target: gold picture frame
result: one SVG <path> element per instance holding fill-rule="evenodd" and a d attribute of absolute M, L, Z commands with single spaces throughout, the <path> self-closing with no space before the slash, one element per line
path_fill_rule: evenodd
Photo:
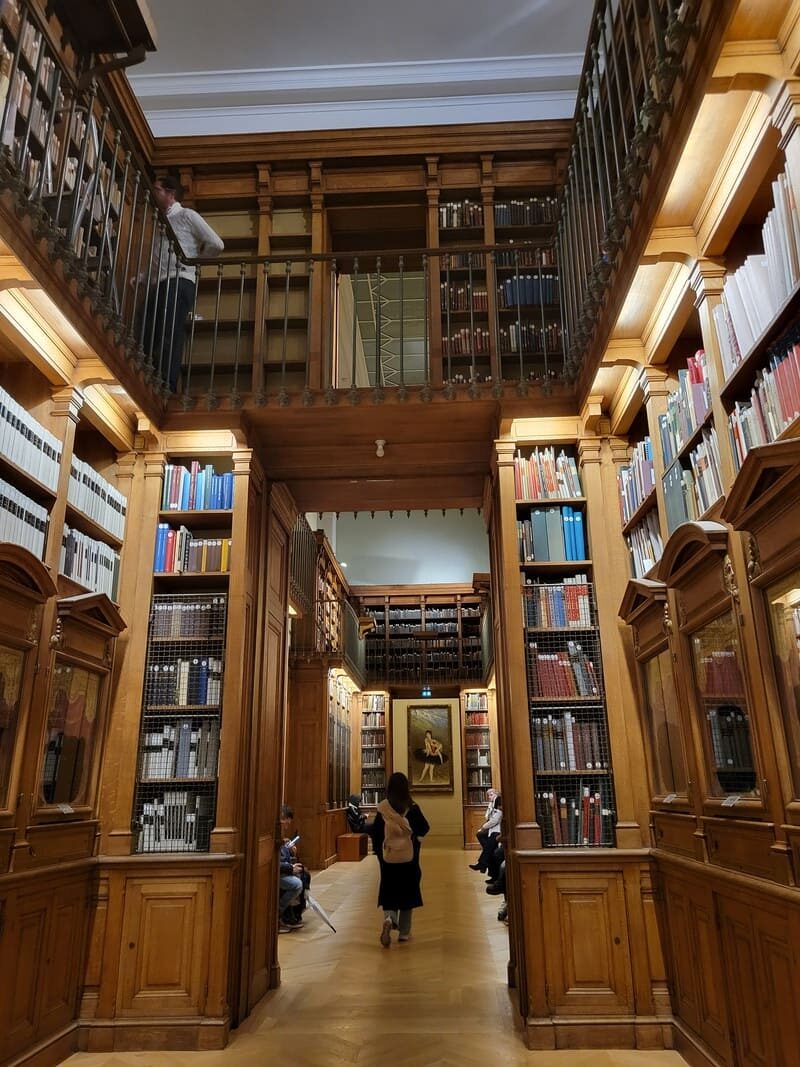
<path fill-rule="evenodd" d="M 412 792 L 453 793 L 454 785 L 452 730 L 452 709 L 449 705 L 415 705 L 408 708 L 407 727 L 409 780 Z"/>

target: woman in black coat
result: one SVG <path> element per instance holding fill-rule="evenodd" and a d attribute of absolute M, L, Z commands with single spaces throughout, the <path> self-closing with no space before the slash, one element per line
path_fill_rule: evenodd
<path fill-rule="evenodd" d="M 420 887 L 421 871 L 419 862 L 420 840 L 429 832 L 429 825 L 419 807 L 411 798 L 408 779 L 403 773 L 395 772 L 389 777 L 386 799 L 379 804 L 374 821 L 370 829 L 375 853 L 378 857 L 381 875 L 378 904 L 385 911 L 380 938 L 381 944 L 388 948 L 391 942 L 391 929 L 399 929 L 398 941 L 409 941 L 413 909 L 423 906 Z M 403 857 L 400 862 L 390 861 L 393 847 L 397 856 Z M 404 857 L 408 848 L 408 860 Z"/>

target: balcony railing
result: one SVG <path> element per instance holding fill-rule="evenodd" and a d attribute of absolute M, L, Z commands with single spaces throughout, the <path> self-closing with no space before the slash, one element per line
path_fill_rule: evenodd
<path fill-rule="evenodd" d="M 546 391 L 577 376 L 595 335 L 600 310 L 622 260 L 640 187 L 667 116 L 683 103 L 675 83 L 685 84 L 687 47 L 699 21 L 704 27 L 713 16 L 698 0 L 596 0 L 576 108 L 575 131 L 553 246 L 484 246 L 320 255 L 231 258 L 189 264 L 155 202 L 150 173 L 104 82 L 84 84 L 77 68 L 67 67 L 38 4 L 17 0 L 0 8 L 3 46 L 0 55 L 0 186 L 14 191 L 19 212 L 30 216 L 35 237 L 47 240 L 51 258 L 59 260 L 144 385 L 163 399 L 177 391 L 185 404 L 276 400 L 284 405 L 297 393 L 310 403 L 318 390 L 331 399 L 370 388 L 379 402 L 386 389 L 456 392 L 462 384 L 472 396 L 514 390 L 525 396 L 532 384 Z M 176 274 L 192 277 L 196 268 L 193 315 L 185 322 L 176 297 Z"/>
<path fill-rule="evenodd" d="M 561 194 L 557 252 L 562 272 L 568 374 L 577 375 L 594 336 L 599 312 L 626 242 L 637 198 L 653 152 L 661 136 L 663 119 L 676 105 L 674 89 L 682 67 L 688 41 L 697 28 L 694 20 L 699 0 L 596 0 L 575 113 L 575 127 L 565 185 Z"/>

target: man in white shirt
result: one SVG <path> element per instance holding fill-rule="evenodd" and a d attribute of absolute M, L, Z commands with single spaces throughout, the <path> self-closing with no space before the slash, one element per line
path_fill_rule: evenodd
<path fill-rule="evenodd" d="M 154 365 L 169 385 L 172 392 L 176 391 L 181 367 L 187 319 L 193 310 L 198 269 L 177 258 L 166 237 L 157 244 L 153 263 L 142 340 L 143 348 L 151 355 Z M 185 258 L 214 257 L 224 250 L 224 242 L 196 211 L 183 207 L 180 202 L 181 186 L 172 176 L 164 176 L 154 183 L 154 199 L 166 218 Z"/>

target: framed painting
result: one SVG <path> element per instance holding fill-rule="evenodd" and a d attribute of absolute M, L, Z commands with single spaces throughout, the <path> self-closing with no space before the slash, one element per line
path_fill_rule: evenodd
<path fill-rule="evenodd" d="M 408 707 L 408 760 L 410 785 L 413 792 L 452 793 L 454 789 L 451 709 L 449 705 L 422 705 Z"/>

